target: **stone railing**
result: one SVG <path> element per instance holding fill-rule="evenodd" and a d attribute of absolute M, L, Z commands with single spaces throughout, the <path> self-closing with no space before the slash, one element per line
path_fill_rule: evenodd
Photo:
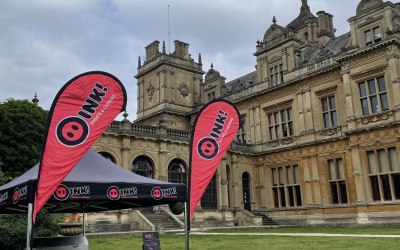
<path fill-rule="evenodd" d="M 190 138 L 190 132 L 170 129 L 162 127 L 151 126 L 141 125 L 137 125 L 129 122 L 119 121 L 113 121 L 106 131 L 106 133 L 111 133 L 120 134 L 131 135 L 139 137 L 145 137 L 158 139 L 175 140 L 180 141 L 189 142 Z"/>
<path fill-rule="evenodd" d="M 317 135 L 315 139 L 311 140 L 302 140 L 302 136 L 292 136 L 283 138 L 276 140 L 272 140 L 260 143 L 252 144 L 233 142 L 232 143 L 229 150 L 232 152 L 251 155 L 254 154 L 259 154 L 271 152 L 278 150 L 282 150 L 307 144 L 320 142 L 322 140 L 336 139 L 340 138 L 347 129 L 346 125 L 314 132 Z M 188 144 L 190 143 L 191 133 L 188 131 L 170 129 L 163 127 L 154 126 L 138 125 L 129 122 L 119 121 L 115 121 L 107 128 L 106 133 L 122 135 L 131 135 L 140 138 L 152 138 L 167 141 L 171 141 L 182 142 Z"/>
<path fill-rule="evenodd" d="M 150 135 L 157 134 L 158 127 L 149 126 L 139 125 L 133 125 L 132 123 L 131 128 L 131 130 L 134 134 L 135 132 L 137 133 L 152 134 Z"/>

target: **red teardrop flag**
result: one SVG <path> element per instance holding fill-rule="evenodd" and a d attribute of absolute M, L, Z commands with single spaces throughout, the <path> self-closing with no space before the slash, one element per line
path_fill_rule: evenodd
<path fill-rule="evenodd" d="M 190 219 L 192 217 L 197 205 L 223 157 L 227 151 L 239 128 L 239 113 L 235 107 L 229 102 L 225 100 L 217 100 L 206 104 L 198 114 L 195 122 L 192 137 L 190 161 L 189 192 L 188 197 L 190 197 L 189 208 L 190 206 Z"/>
<path fill-rule="evenodd" d="M 72 79 L 62 87 L 54 100 L 48 116 L 45 138 L 40 166 L 34 205 L 33 216 L 33 222 L 35 223 L 36 215 L 46 203 L 58 186 L 79 161 L 90 147 L 102 134 L 121 111 L 125 110 L 126 104 L 126 92 L 124 87 L 120 81 L 113 75 L 103 72 L 96 71 L 82 74 Z"/>

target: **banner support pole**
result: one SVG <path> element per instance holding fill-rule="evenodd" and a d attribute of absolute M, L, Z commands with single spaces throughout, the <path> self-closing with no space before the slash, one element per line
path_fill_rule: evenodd
<path fill-rule="evenodd" d="M 185 233 L 185 250 L 189 250 L 189 244 L 190 230 L 189 226 L 190 220 L 189 218 L 190 214 L 188 207 L 189 209 L 187 202 L 184 203 L 185 209 L 184 208 L 185 213 L 184 215 Z"/>
<path fill-rule="evenodd" d="M 31 250 L 31 245 L 32 227 L 32 222 L 33 204 L 29 202 L 28 207 L 27 225 L 27 231 L 26 244 L 26 248 L 27 250 Z"/>

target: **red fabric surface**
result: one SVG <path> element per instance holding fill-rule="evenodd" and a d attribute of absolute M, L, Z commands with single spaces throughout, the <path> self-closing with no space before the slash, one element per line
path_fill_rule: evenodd
<path fill-rule="evenodd" d="M 103 72 L 88 72 L 74 78 L 70 81 L 60 90 L 55 99 L 49 114 L 46 143 L 45 143 L 40 166 L 37 188 L 34 204 L 33 219 L 34 223 L 37 214 L 60 184 L 79 161 L 90 147 L 101 135 L 120 112 L 125 109 L 126 99 L 125 89 L 118 79 L 111 75 Z"/>
<path fill-rule="evenodd" d="M 190 219 L 192 217 L 197 205 L 223 157 L 228 149 L 238 130 L 239 126 L 239 112 L 228 102 L 223 100 L 219 100 L 211 103 L 203 108 L 200 114 L 198 114 L 197 122 L 194 129 L 191 152 L 190 189 Z"/>

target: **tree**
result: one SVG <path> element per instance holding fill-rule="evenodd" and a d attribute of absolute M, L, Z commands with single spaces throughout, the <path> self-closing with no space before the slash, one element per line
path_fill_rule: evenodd
<path fill-rule="evenodd" d="M 4 215 L 0 215 L 0 249 L 9 249 L 18 250 L 22 249 L 25 244 L 26 239 L 27 221 L 27 214 L 6 214 Z M 61 221 L 61 216 L 58 214 L 48 214 L 47 209 L 43 209 L 39 212 L 36 223 L 34 227 L 34 237 L 45 237 L 56 236 L 59 232 L 59 228 L 57 222 Z"/>
<path fill-rule="evenodd" d="M 0 104 L 0 172 L 3 172 L 6 178 L 0 178 L 9 180 L 17 177 L 36 164 L 40 159 L 45 128 L 45 124 L 47 119 L 47 112 L 40 107 L 27 100 L 19 100 L 9 99 L 5 102 Z"/>

